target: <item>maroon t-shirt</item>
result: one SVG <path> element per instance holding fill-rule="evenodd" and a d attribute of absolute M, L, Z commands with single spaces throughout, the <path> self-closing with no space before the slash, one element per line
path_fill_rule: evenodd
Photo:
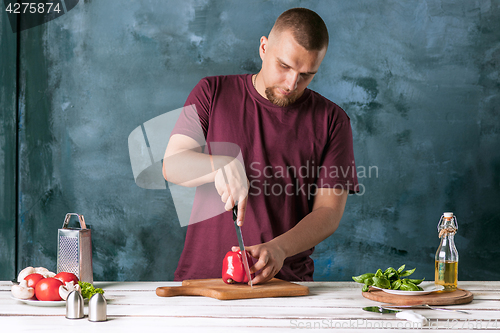
<path fill-rule="evenodd" d="M 209 148 L 217 143 L 232 143 L 237 145 L 241 151 L 250 187 L 245 222 L 241 229 L 246 246 L 264 243 L 291 229 L 311 211 L 315 194 L 318 188 L 342 187 L 352 193 L 357 190 L 357 180 L 354 159 L 350 119 L 340 107 L 312 90 L 306 89 L 301 97 L 291 105 L 284 107 L 276 106 L 260 95 L 253 87 L 250 75 L 233 75 L 203 78 L 193 89 L 186 102 L 186 109 L 194 106 L 200 118 L 195 120 L 202 130 L 192 129 L 193 119 L 186 113 L 182 113 L 172 133 L 188 135 Z M 188 226 L 184 248 L 175 273 L 175 280 L 221 277 L 223 257 L 232 247 L 238 245 L 231 212 L 226 212 Z M 285 260 L 283 267 L 276 277 L 287 281 L 312 281 L 314 265 L 310 255 L 314 252 L 312 248 Z M 194 205 L 224 205 L 221 200 L 204 200 L 203 191 L 215 189 L 213 183 L 197 189 Z"/>

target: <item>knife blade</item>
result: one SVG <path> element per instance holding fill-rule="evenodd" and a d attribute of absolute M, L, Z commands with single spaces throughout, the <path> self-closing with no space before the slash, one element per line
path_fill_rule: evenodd
<path fill-rule="evenodd" d="M 443 308 L 439 308 L 431 306 L 427 304 L 419 304 L 417 305 L 391 305 L 391 308 L 396 309 L 427 309 L 443 311 L 455 312 L 466 313 L 464 314 L 469 314 L 471 313 L 463 310 L 462 310 Z"/>
<path fill-rule="evenodd" d="M 249 266 L 248 259 L 246 254 L 240 227 L 237 223 L 237 216 L 238 206 L 236 203 L 233 208 L 233 220 L 235 227 L 238 240 L 238 242 L 242 257 L 242 261 L 244 266 L 245 271 L 250 283 L 250 286 L 253 287 Z"/>

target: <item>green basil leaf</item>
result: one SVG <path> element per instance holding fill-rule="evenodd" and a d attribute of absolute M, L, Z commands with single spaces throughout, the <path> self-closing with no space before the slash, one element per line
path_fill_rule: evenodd
<path fill-rule="evenodd" d="M 414 271 L 417 269 L 415 268 L 411 270 L 409 270 L 403 271 L 400 275 L 400 277 L 404 277 L 409 276 L 414 273 Z"/>

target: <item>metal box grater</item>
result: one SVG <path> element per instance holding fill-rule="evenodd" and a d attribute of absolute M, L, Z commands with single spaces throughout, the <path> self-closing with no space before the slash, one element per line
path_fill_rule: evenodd
<path fill-rule="evenodd" d="M 58 230 L 57 270 L 57 273 L 62 272 L 70 272 L 75 274 L 82 281 L 93 283 L 92 253 L 91 240 L 91 230 L 86 227 L 83 215 L 72 213 L 67 213 L 62 228 Z M 74 228 L 68 228 L 69 221 L 72 215 L 79 217 L 80 229 Z"/>

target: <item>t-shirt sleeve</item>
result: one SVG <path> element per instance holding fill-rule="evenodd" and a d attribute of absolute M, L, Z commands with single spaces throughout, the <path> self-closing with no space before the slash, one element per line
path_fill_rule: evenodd
<path fill-rule="evenodd" d="M 330 140 L 325 148 L 318 179 L 316 185 L 320 188 L 342 188 L 350 193 L 359 192 L 358 185 L 356 168 L 354 159 L 352 131 L 349 117 L 347 119 L 333 125 L 330 134 Z"/>
<path fill-rule="evenodd" d="M 212 98 L 211 93 L 212 89 L 208 79 L 204 78 L 193 88 L 186 101 L 182 111 L 171 134 L 171 136 L 175 134 L 182 134 L 190 137 L 199 143 L 200 147 L 205 145 L 208 129 Z"/>

